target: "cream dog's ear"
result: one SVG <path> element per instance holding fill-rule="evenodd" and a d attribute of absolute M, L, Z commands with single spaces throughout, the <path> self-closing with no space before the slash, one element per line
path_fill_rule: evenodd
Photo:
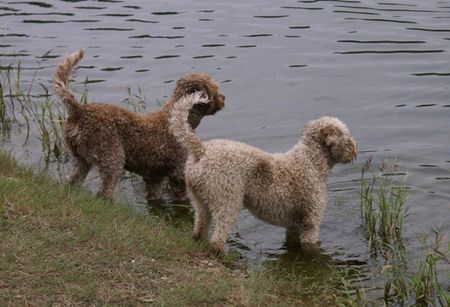
<path fill-rule="evenodd" d="M 345 163 L 351 162 L 356 158 L 357 152 L 357 145 L 353 138 L 346 131 L 341 130 L 340 125 L 334 125 L 331 123 L 321 129 L 321 134 L 324 142 L 330 152 L 331 155 L 336 162 Z"/>

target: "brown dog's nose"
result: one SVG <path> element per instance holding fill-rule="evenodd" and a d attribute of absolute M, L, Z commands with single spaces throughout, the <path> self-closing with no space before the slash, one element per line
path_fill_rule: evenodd
<path fill-rule="evenodd" d="M 222 94 L 220 94 L 221 99 L 224 100 L 225 100 L 225 96 Z"/>

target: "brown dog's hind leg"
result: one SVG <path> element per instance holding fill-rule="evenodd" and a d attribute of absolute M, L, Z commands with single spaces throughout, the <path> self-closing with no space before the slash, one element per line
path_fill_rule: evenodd
<path fill-rule="evenodd" d="M 171 189 L 174 196 L 175 200 L 182 201 L 186 201 L 187 199 L 186 184 L 183 171 L 176 170 L 169 175 L 169 185 Z"/>
<path fill-rule="evenodd" d="M 125 163 L 125 154 L 122 148 L 118 146 L 111 150 L 106 152 L 105 154 L 101 155 L 101 159 L 98 164 L 100 179 L 99 189 L 96 195 L 108 199 L 112 200 L 115 187 L 119 178 L 123 172 Z"/>

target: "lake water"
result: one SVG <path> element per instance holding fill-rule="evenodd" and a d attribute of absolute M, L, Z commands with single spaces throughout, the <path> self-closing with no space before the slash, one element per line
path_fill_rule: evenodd
<path fill-rule="evenodd" d="M 347 124 L 359 144 L 360 155 L 354 164 L 336 166 L 329 180 L 329 199 L 327 211 L 321 227 L 321 256 L 366 264 L 369 258 L 360 218 L 358 183 L 363 162 L 373 155 L 374 165 L 386 159 L 398 163 L 398 180 L 404 180 L 411 190 L 408 201 L 408 215 L 405 222 L 405 235 L 408 246 L 419 255 L 418 233 L 437 227 L 448 236 L 450 231 L 450 1 L 397 0 L 375 1 L 339 0 L 269 1 L 115 1 L 53 1 L 0 1 L 0 62 L 2 66 L 22 62 L 24 83 L 31 81 L 37 62 L 41 61 L 37 81 L 49 86 L 55 67 L 64 56 L 81 47 L 85 48 L 86 54 L 75 76 L 78 86 L 87 77 L 89 81 L 89 99 L 118 104 L 127 97 L 126 88 L 142 89 L 149 103 L 147 110 L 154 110 L 170 94 L 176 79 L 185 72 L 196 70 L 209 73 L 220 83 L 227 98 L 225 110 L 203 120 L 197 132 L 203 139 L 220 138 L 239 140 L 271 152 L 285 152 L 298 141 L 299 131 L 307 121 L 325 115 L 337 116 Z M 259 221 L 244 211 L 231 242 L 252 264 L 286 255 L 284 244 L 284 230 Z M 20 131 L 16 130 L 11 138 L 3 141 L 3 148 L 12 148 L 21 161 L 28 164 L 38 164 L 40 145 L 33 139 L 26 148 L 22 147 Z M 138 179 L 131 177 L 120 184 L 116 191 L 117 198 L 133 202 L 140 211 L 145 207 L 143 187 Z M 95 177 L 88 180 L 87 186 L 94 186 Z M 39 58 L 50 48 L 47 58 Z"/>

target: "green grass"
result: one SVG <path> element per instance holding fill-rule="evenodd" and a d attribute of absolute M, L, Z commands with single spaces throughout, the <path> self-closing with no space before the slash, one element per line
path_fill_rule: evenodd
<path fill-rule="evenodd" d="M 361 201 L 361 214 L 363 218 L 368 240 L 369 249 L 375 254 L 389 246 L 402 248 L 402 233 L 406 209 L 405 205 L 407 197 L 407 191 L 405 187 L 402 183 L 397 183 L 394 179 L 394 166 L 384 162 L 380 166 L 380 174 L 372 174 L 371 179 L 367 180 L 364 176 L 370 169 L 371 160 L 368 160 L 362 168 L 360 197 Z"/>
<path fill-rule="evenodd" d="M 428 235 L 421 235 L 419 238 L 422 246 L 426 252 L 424 258 L 419 261 L 417 270 L 412 279 L 412 288 L 417 306 L 450 306 L 450 293 L 444 288 L 440 284 L 436 268 L 440 261 L 446 262 L 448 265 L 450 262 L 450 243 L 448 243 L 448 249 L 447 253 L 441 250 L 442 242 L 444 238 L 442 234 L 438 230 L 434 229 L 433 232 L 434 236 L 434 240 L 430 240 Z"/>
<path fill-rule="evenodd" d="M 417 262 L 417 270 L 412 275 L 408 270 L 408 252 L 404 245 L 402 233 L 406 211 L 407 190 L 403 183 L 399 183 L 394 180 L 395 170 L 392 164 L 384 162 L 379 166 L 380 174 L 373 174 L 370 180 L 363 178 L 370 169 L 371 159 L 368 159 L 362 168 L 360 197 L 361 201 L 361 215 L 366 232 L 369 250 L 373 259 L 377 259 L 380 255 L 384 264 L 381 271 L 386 277 L 383 300 L 385 305 L 395 303 L 401 306 L 414 301 L 416 306 L 448 306 L 450 302 L 450 296 L 447 290 L 440 283 L 436 268 L 439 262 L 450 263 L 450 244 L 448 253 L 441 251 L 441 246 L 444 240 L 443 236 L 434 228 L 435 239 L 430 246 L 426 235 L 421 240 L 421 245 L 426 251 L 425 257 Z"/>
<path fill-rule="evenodd" d="M 191 222 L 173 224 L 164 217 L 137 215 L 127 205 L 102 201 L 77 188 L 71 189 L 31 170 L 22 168 L 8 155 L 0 152 L 0 306 L 15 305 L 80 305 L 133 305 L 140 304 L 197 306 L 214 305 L 236 305 L 255 306 L 264 305 L 287 306 L 303 304 L 334 304 L 338 302 L 354 302 L 353 298 L 341 291 L 340 274 L 332 273 L 326 278 L 315 280 L 301 274 L 288 272 L 281 264 L 266 265 L 252 272 L 239 268 L 232 254 L 219 259 L 208 256 L 206 247 L 191 240 Z"/>
<path fill-rule="evenodd" d="M 62 106 L 50 92 L 49 88 L 37 81 L 37 75 L 43 60 L 51 51 L 47 51 L 37 62 L 37 67 L 28 83 L 22 79 L 23 69 L 20 62 L 16 65 L 9 65 L 7 70 L 0 70 L 0 126 L 5 134 L 15 127 L 13 124 L 20 124 L 26 126 L 26 132 L 25 143 L 32 137 L 37 137 L 40 141 L 42 148 L 42 156 L 47 164 L 51 158 L 59 159 L 65 151 L 62 135 L 62 128 L 64 121 Z"/>

